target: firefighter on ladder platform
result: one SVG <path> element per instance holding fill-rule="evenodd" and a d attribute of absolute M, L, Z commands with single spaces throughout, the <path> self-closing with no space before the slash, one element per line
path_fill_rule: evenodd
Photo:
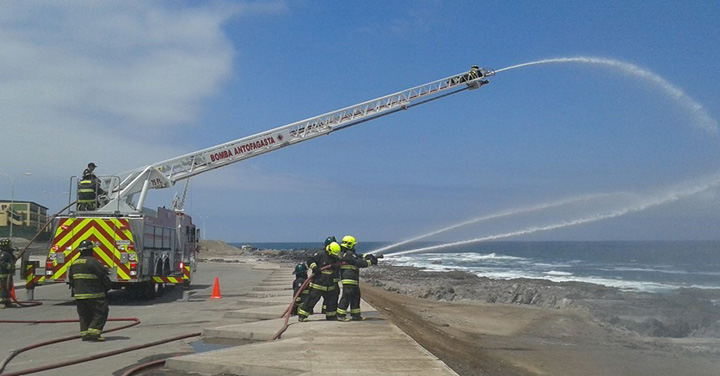
<path fill-rule="evenodd" d="M 92 161 L 83 172 L 82 178 L 78 184 L 77 195 L 78 193 L 77 207 L 79 211 L 93 211 L 97 209 L 98 201 L 100 195 L 105 195 L 106 193 L 100 186 L 100 181 L 94 173 L 96 166 Z"/>
<path fill-rule="evenodd" d="M 106 293 L 111 288 L 111 282 L 108 275 L 108 271 L 93 255 L 94 244 L 87 239 L 80 242 L 78 248 L 80 255 L 72 264 L 69 269 L 69 281 L 76 303 L 80 323 L 81 337 L 83 341 L 104 342 L 105 338 L 101 334 L 108 317 L 109 309 Z"/>
<path fill-rule="evenodd" d="M 360 303 L 361 297 L 359 283 L 359 268 L 362 268 L 377 264 L 377 259 L 373 254 L 368 254 L 363 257 L 358 256 L 355 251 L 356 239 L 349 235 L 342 238 L 341 251 L 341 280 L 343 292 L 337 308 L 337 321 L 360 321 L 364 319 L 361 315 Z M 348 306 L 350 309 L 351 319 L 347 319 L 347 312 Z"/>
<path fill-rule="evenodd" d="M 6 238 L 0 240 L 0 309 L 12 307 L 11 296 L 11 292 L 13 285 L 13 278 L 15 270 L 15 257 L 13 253 L 12 243 L 10 239 Z"/>
<path fill-rule="evenodd" d="M 336 242 L 332 242 L 326 248 L 325 252 L 319 252 L 314 254 L 307 262 L 308 266 L 313 272 L 313 281 L 309 284 L 310 290 L 307 300 L 298 309 L 298 320 L 302 322 L 307 321 L 309 316 L 313 313 L 313 308 L 321 297 L 326 305 L 326 320 L 336 320 L 337 298 L 336 284 L 333 280 L 335 272 L 338 268 L 338 259 L 340 252 L 340 245 Z"/>

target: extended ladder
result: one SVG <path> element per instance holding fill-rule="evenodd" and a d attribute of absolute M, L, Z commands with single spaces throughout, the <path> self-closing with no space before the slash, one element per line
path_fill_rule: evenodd
<path fill-rule="evenodd" d="M 479 76 L 474 78 L 467 73 L 458 74 L 368 101 L 232 141 L 140 168 L 120 175 L 119 184 L 109 187 L 109 202 L 97 211 L 136 211 L 141 208 L 148 190 L 166 188 L 172 186 L 178 181 L 214 169 L 323 135 L 402 110 L 469 89 L 475 89 L 488 82 L 486 78 L 495 75 L 493 70 L 484 68 L 479 70 Z M 137 204 L 131 205 L 132 197 L 140 192 Z"/>

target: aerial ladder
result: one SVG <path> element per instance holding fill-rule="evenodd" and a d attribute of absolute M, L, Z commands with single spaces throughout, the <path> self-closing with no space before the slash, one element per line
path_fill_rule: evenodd
<path fill-rule="evenodd" d="M 76 249 L 81 240 L 90 239 L 96 243 L 96 255 L 110 270 L 115 288 L 141 286 L 142 292 L 151 297 L 155 295 L 155 284 L 175 283 L 189 285 L 190 275 L 195 266 L 195 254 L 197 250 L 198 232 L 190 217 L 183 212 L 188 178 L 222 167 L 407 109 L 467 90 L 477 89 L 484 85 L 495 72 L 491 69 L 474 67 L 470 71 L 454 75 L 388 95 L 204 149 L 112 176 L 98 177 L 106 194 L 99 202 L 95 211 L 72 210 L 56 218 L 53 227 L 53 237 L 47 259 L 44 278 L 44 282 L 66 282 L 68 265 L 78 256 Z M 169 188 L 186 179 L 183 195 L 174 197 L 172 210 L 159 207 L 155 212 L 143 208 L 149 190 Z"/>

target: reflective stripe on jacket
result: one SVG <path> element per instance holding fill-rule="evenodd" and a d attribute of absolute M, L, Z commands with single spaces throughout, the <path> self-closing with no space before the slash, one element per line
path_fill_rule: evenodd
<path fill-rule="evenodd" d="M 81 256 L 72 263 L 69 270 L 69 280 L 73 291 L 74 299 L 96 299 L 105 298 L 108 289 L 111 283 L 108 276 L 108 270 L 96 259 L 90 255 L 85 256 Z"/>

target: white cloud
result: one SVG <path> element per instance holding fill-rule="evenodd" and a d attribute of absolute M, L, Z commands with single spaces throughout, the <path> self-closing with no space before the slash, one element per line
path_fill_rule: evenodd
<path fill-rule="evenodd" d="M 188 152 L 185 146 L 169 144 L 166 137 L 197 121 L 202 101 L 218 93 L 231 73 L 234 49 L 221 27 L 232 17 L 246 12 L 275 11 L 270 7 L 263 9 L 223 3 L 201 8 L 174 8 L 172 3 L 140 1 L 82 1 L 62 2 L 0 2 L 0 122 L 4 140 L 4 154 L 12 156 L 13 164 L 0 167 L 0 172 L 15 174 L 31 171 L 36 178 L 66 179 L 70 175 L 79 173 L 89 160 L 97 162 L 104 172 L 120 171 Z"/>
<path fill-rule="evenodd" d="M 0 165 L 0 173 L 17 176 L 30 171 L 32 176 L 16 179 L 15 198 L 40 202 L 55 208 L 68 188 L 70 176 L 79 174 L 89 161 L 97 162 L 100 175 L 119 172 L 187 153 L 195 148 L 183 132 L 199 122 L 204 101 L 220 93 L 233 70 L 234 47 L 223 29 L 230 19 L 254 14 L 286 12 L 286 3 L 279 1 L 257 3 L 219 2 L 191 7 L 173 2 L 76 0 L 70 1 L 0 2 L 0 127 L 2 131 L 4 160 Z M 0 181 L 0 198 L 10 196 L 9 184 Z"/>

